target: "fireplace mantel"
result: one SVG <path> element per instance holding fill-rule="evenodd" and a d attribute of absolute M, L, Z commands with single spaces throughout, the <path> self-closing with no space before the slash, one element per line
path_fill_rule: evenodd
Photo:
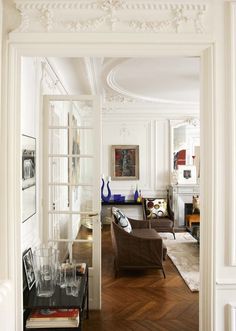
<path fill-rule="evenodd" d="M 169 188 L 170 204 L 171 208 L 174 212 L 175 220 L 175 228 L 182 228 L 186 226 L 185 217 L 185 203 L 192 203 L 192 199 L 193 195 L 199 195 L 200 193 L 200 185 L 198 184 L 193 185 L 187 184 L 189 185 L 182 185 L 178 184 L 176 185 L 170 185 Z"/>

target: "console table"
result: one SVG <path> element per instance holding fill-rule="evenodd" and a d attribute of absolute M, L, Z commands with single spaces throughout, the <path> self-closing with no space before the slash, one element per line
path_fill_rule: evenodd
<path fill-rule="evenodd" d="M 42 330 L 48 330 L 48 328 L 35 328 L 31 329 L 25 327 L 26 321 L 32 309 L 45 309 L 49 308 L 66 309 L 70 309 L 74 308 L 79 309 L 80 313 L 80 322 L 78 327 L 49 328 L 50 330 L 61 331 L 72 330 L 82 331 L 84 315 L 86 309 L 86 316 L 88 319 L 89 309 L 88 286 L 88 267 L 86 266 L 85 273 L 80 275 L 81 279 L 79 290 L 79 295 L 76 297 L 66 295 L 65 289 L 60 287 L 61 286 L 56 286 L 55 293 L 50 297 L 38 297 L 36 294 L 36 289 L 35 285 L 30 291 L 26 290 L 24 292 L 24 300 L 23 304 L 24 308 L 24 330 L 33 330 L 37 331 Z"/>
<path fill-rule="evenodd" d="M 117 201 L 111 200 L 108 202 L 103 202 L 102 200 L 102 205 L 113 205 L 111 206 L 116 205 L 133 205 L 131 206 L 138 205 L 142 205 L 142 202 L 138 202 L 133 200 Z"/>
<path fill-rule="evenodd" d="M 142 202 L 137 202 L 133 200 L 117 201 L 110 200 L 109 202 L 102 202 L 102 206 L 101 219 L 103 224 L 110 224 L 111 222 L 112 211 L 111 211 L 113 206 L 114 207 L 121 208 L 124 212 L 126 216 L 136 219 L 143 219 L 143 213 Z"/>

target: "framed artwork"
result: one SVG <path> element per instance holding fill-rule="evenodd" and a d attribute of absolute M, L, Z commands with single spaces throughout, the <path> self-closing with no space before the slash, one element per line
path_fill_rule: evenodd
<path fill-rule="evenodd" d="M 112 169 L 111 176 L 113 180 L 135 180 L 139 179 L 139 146 L 137 145 L 112 145 L 111 152 L 112 161 L 111 159 Z"/>
<path fill-rule="evenodd" d="M 22 135 L 22 221 L 24 222 L 36 213 L 36 139 L 30 136 Z"/>
<path fill-rule="evenodd" d="M 34 270 L 33 257 L 31 248 L 30 248 L 24 252 L 23 255 L 23 267 L 25 275 L 25 276 L 27 283 L 28 289 L 31 290 L 31 289 L 35 283 L 35 274 Z"/>
<path fill-rule="evenodd" d="M 178 184 L 196 184 L 196 166 L 191 166 L 193 165 L 188 166 L 184 165 L 179 165 L 178 168 Z"/>

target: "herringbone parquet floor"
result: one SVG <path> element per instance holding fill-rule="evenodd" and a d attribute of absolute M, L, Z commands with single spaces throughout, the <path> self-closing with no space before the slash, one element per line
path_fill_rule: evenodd
<path fill-rule="evenodd" d="M 185 284 L 175 267 L 169 259 L 165 262 L 166 279 L 163 278 L 163 273 L 159 270 L 138 271 L 121 272 L 118 278 L 114 278 L 113 267 L 113 255 L 112 251 L 109 226 L 104 226 L 102 230 L 102 311 L 91 311 L 89 319 L 84 321 L 83 329 L 86 331 L 184 331 L 198 331 L 198 293 L 192 293 Z"/>

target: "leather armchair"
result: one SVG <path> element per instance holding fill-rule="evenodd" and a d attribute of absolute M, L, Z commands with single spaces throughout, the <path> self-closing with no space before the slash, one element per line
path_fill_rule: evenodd
<path fill-rule="evenodd" d="M 112 244 L 115 256 L 115 266 L 116 276 L 120 270 L 125 269 L 145 269 L 154 268 L 161 269 L 165 278 L 165 273 L 163 265 L 163 260 L 165 259 L 167 251 L 162 239 L 154 229 L 149 229 L 147 226 L 147 221 L 142 221 L 129 219 L 133 230 L 129 233 L 120 227 L 115 221 L 115 217 L 113 216 L 111 224 L 111 232 Z"/>

